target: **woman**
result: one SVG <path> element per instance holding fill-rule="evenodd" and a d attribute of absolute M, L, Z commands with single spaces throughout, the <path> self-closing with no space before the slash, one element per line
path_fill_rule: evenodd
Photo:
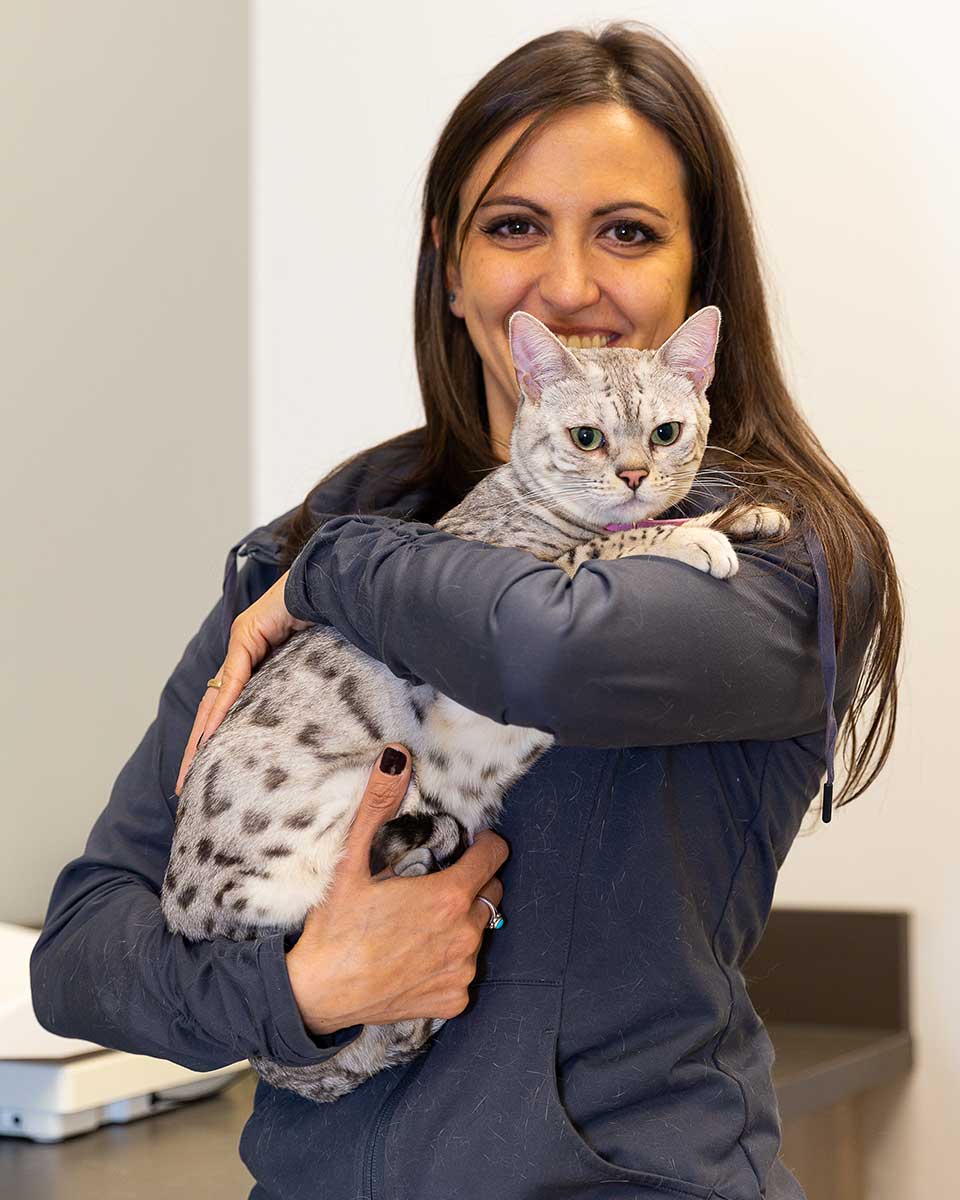
<path fill-rule="evenodd" d="M 826 770 L 831 781 L 835 717 L 843 721 L 849 769 L 838 803 L 859 796 L 885 762 L 893 732 L 902 610 L 887 538 L 796 411 L 775 358 L 745 196 L 722 124 L 702 85 L 665 41 L 634 24 L 614 24 L 595 35 L 567 29 L 533 40 L 492 69 L 459 104 L 440 138 L 427 176 L 415 306 L 416 346 L 427 425 L 356 456 L 320 483 L 299 509 L 254 532 L 229 553 L 223 599 L 209 614 L 164 690 L 157 720 L 121 775 L 83 855 L 61 873 L 32 963 L 36 1015 L 50 1029 L 208 1070 L 254 1053 L 294 1065 L 323 1061 L 370 1022 L 417 1016 L 451 1017 L 414 1064 L 376 1076 L 334 1104 L 318 1105 L 260 1082 L 240 1152 L 257 1181 L 252 1197 L 523 1198 L 802 1197 L 801 1187 L 781 1162 L 770 1042 L 748 999 L 741 968 L 763 931 L 780 866 Z M 311 913 L 299 938 L 189 943 L 164 931 L 157 899 L 173 832 L 173 773 L 186 739 L 178 787 L 204 730 L 210 735 L 269 648 L 311 622 L 326 621 L 404 678 L 428 681 L 464 705 L 504 722 L 550 730 L 558 742 L 509 795 L 498 835 L 486 831 L 453 867 L 420 879 L 369 880 L 366 856 L 374 830 L 397 810 L 411 768 L 405 757 L 372 778 L 327 906 Z M 574 579 L 520 551 L 464 541 L 429 526 L 507 453 L 518 392 L 505 337 L 508 314 L 523 307 L 559 333 L 615 333 L 617 345 L 655 348 L 698 306 L 717 303 L 725 323 L 711 395 L 713 449 L 686 513 L 749 497 L 787 509 L 795 530 L 783 545 L 739 545 L 740 573 L 722 583 L 671 560 L 647 557 L 587 564 Z M 481 943 L 489 907 L 506 895 L 507 926 Z M 876 709 L 862 742 L 852 738 L 853 720 L 873 696 Z M 234 550 L 249 558 L 238 576 Z"/>

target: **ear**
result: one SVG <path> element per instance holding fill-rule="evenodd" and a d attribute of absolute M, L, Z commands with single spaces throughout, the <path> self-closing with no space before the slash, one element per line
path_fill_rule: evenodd
<path fill-rule="evenodd" d="M 538 404 L 545 389 L 562 379 L 582 373 L 581 365 L 574 356 L 542 322 L 523 310 L 516 310 L 509 318 L 508 331 L 511 353 L 519 385 L 523 395 L 533 403 Z"/>
<path fill-rule="evenodd" d="M 463 316 L 462 306 L 459 299 L 459 295 L 461 287 L 461 279 L 459 271 L 448 263 L 445 272 L 445 287 L 447 292 L 454 291 L 458 293 L 458 298 L 451 310 L 457 316 Z M 431 234 L 436 250 L 440 251 L 440 230 L 438 217 L 434 215 L 430 218 Z"/>
<path fill-rule="evenodd" d="M 686 320 L 667 340 L 656 353 L 655 360 L 672 372 L 682 375 L 689 379 L 698 391 L 705 391 L 712 381 L 714 374 L 714 362 L 718 341 L 721 317 L 720 310 L 712 305 L 701 309 Z"/>

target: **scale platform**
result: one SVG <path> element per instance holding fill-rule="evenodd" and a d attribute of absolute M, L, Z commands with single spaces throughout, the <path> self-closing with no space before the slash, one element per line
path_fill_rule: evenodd
<path fill-rule="evenodd" d="M 38 1142 L 57 1142 L 111 1123 L 124 1123 L 174 1108 L 183 1103 L 213 1094 L 251 1067 L 245 1061 L 210 1072 L 198 1073 L 168 1061 L 111 1050 L 102 1050 L 65 1060 L 0 1060 L 0 1135 L 22 1137 Z"/>
<path fill-rule="evenodd" d="M 217 1092 L 237 1076 L 251 1069 L 245 1060 L 208 1072 L 198 1072 L 169 1061 L 105 1048 L 83 1040 L 61 1037 L 41 1027 L 34 1014 L 30 990 L 29 959 L 40 930 L 0 922 L 0 1135 L 25 1138 L 40 1142 L 56 1142 L 93 1130 L 104 1124 L 129 1122 Z"/>

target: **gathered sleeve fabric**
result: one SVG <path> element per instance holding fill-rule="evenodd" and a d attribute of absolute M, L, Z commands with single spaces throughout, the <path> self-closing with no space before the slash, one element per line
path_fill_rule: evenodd
<path fill-rule="evenodd" d="M 163 689 L 156 717 L 115 782 L 109 801 L 95 823 L 82 855 L 65 865 L 54 884 L 44 924 L 30 961 L 33 1006 L 39 1024 L 56 1035 L 87 1040 L 106 1047 L 170 1060 L 197 1071 L 209 1071 L 251 1057 L 264 1057 L 292 1067 L 322 1062 L 360 1034 L 363 1026 L 355 1025 L 329 1035 L 313 1036 L 303 1024 L 287 974 L 285 952 L 298 936 L 282 933 L 239 942 L 221 937 L 194 942 L 167 931 L 160 907 L 160 891 L 171 848 L 177 802 L 175 788 L 180 762 L 207 679 L 215 674 L 227 653 L 220 600 L 208 614 Z M 279 572 L 251 563 L 240 574 L 238 594 L 245 608 L 274 582 Z"/>
<path fill-rule="evenodd" d="M 827 727 L 830 711 L 818 638 L 818 577 L 813 570 L 808 537 L 793 534 L 780 546 L 735 542 L 740 571 L 722 581 L 679 561 L 651 555 L 585 563 L 572 579 L 560 568 L 519 550 L 463 539 L 423 523 L 358 515 L 336 517 L 319 528 L 292 564 L 285 590 L 286 607 L 299 619 L 330 623 L 348 640 L 412 683 L 429 683 L 458 703 L 501 723 L 541 729 L 563 745 L 616 748 L 752 739 L 777 740 L 814 733 Z M 867 641 L 872 586 L 866 564 L 858 561 L 849 589 L 856 635 L 840 658 L 835 707 L 839 714 L 852 697 Z"/>

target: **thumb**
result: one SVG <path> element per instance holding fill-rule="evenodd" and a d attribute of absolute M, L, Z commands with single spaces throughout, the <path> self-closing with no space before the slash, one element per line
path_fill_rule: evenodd
<path fill-rule="evenodd" d="M 411 775 L 411 757 L 408 750 L 400 744 L 391 744 L 386 747 L 372 769 L 356 815 L 347 836 L 344 858 L 339 869 L 347 875 L 359 877 L 365 882 L 370 882 L 370 846 L 379 828 L 396 815 L 409 784 Z"/>

